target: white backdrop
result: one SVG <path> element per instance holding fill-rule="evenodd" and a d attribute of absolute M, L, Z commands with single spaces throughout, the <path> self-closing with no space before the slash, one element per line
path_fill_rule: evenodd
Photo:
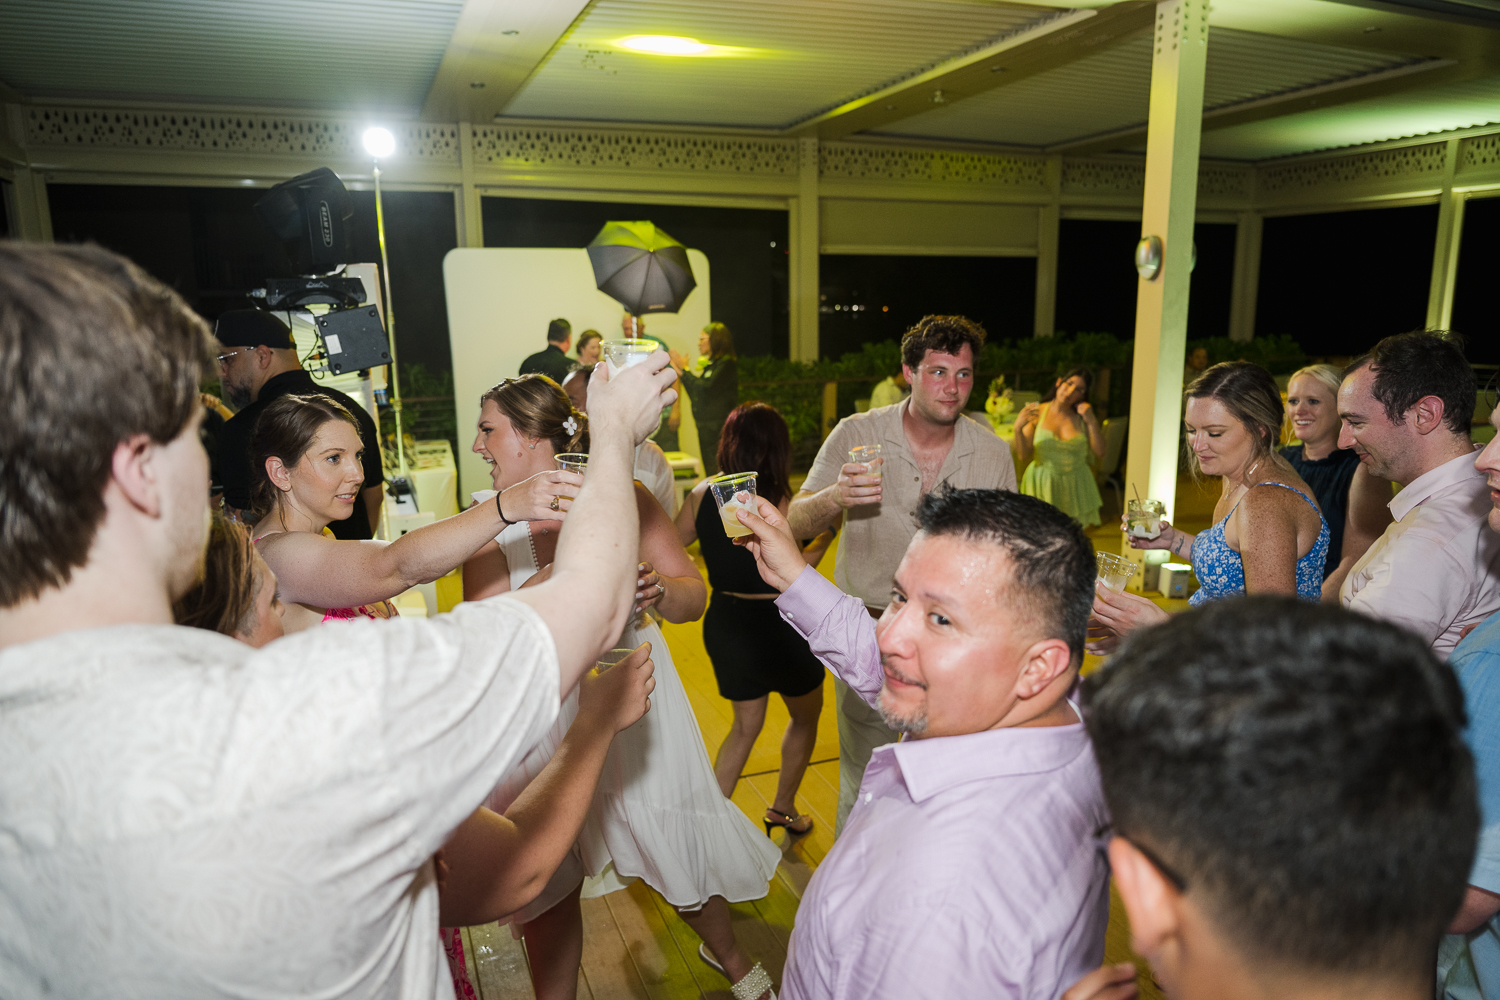
<path fill-rule="evenodd" d="M 490 488 L 489 467 L 470 450 L 482 394 L 502 379 L 516 375 L 522 360 L 545 347 L 548 321 L 559 316 L 571 322 L 575 338 L 586 329 L 597 329 L 605 339 L 619 339 L 624 311 L 616 301 L 597 289 L 587 254 L 583 249 L 525 248 L 461 248 L 448 252 L 443 265 L 453 366 L 459 441 L 460 507 L 465 506 L 469 492 Z M 689 249 L 688 256 L 697 284 L 677 314 L 652 314 L 644 317 L 646 331 L 689 357 L 696 358 L 699 332 L 711 321 L 708 258 L 699 251 Z M 699 444 L 689 407 L 684 403 L 680 440 L 682 450 L 699 457 Z"/>

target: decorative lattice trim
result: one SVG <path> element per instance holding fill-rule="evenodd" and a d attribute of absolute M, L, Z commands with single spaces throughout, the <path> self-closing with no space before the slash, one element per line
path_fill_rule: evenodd
<path fill-rule="evenodd" d="M 727 173 L 791 177 L 797 175 L 797 142 L 785 139 L 724 137 L 684 134 L 508 126 L 475 126 L 474 150 L 477 163 L 496 167 L 559 168 L 674 171 L 700 173 Z"/>
<path fill-rule="evenodd" d="M 1262 168 L 1259 175 L 1259 191 L 1265 195 L 1327 186 L 1336 187 L 1365 182 L 1422 178 L 1443 173 L 1446 143 L 1438 142 L 1355 155 L 1348 155 L 1312 161 L 1302 161 Z"/>
<path fill-rule="evenodd" d="M 877 146 L 853 143 L 824 143 L 820 148 L 820 173 L 823 178 L 874 181 L 913 181 L 992 186 L 1040 191 L 1046 191 L 1046 157 L 1021 154 L 998 154 Z"/>
<path fill-rule="evenodd" d="M 361 140 L 364 124 L 335 118 L 45 107 L 28 107 L 23 110 L 27 144 L 40 147 L 81 147 L 101 149 L 152 149 L 170 151 L 244 153 L 341 159 L 364 158 Z M 411 124 L 391 126 L 402 159 L 456 164 L 459 160 L 459 131 L 456 125 Z"/>
<path fill-rule="evenodd" d="M 1500 167 L 1500 133 L 1468 138 L 1461 143 L 1458 171 Z"/>

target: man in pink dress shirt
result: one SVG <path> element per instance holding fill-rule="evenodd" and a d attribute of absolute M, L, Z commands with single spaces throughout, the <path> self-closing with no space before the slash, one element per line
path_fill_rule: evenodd
<path fill-rule="evenodd" d="M 1500 609 L 1500 537 L 1485 526 L 1491 506 L 1484 475 L 1475 469 L 1470 429 L 1476 398 L 1476 377 L 1458 347 L 1441 334 L 1425 332 L 1386 337 L 1347 371 L 1337 398 L 1342 427 L 1338 446 L 1355 450 L 1367 470 L 1402 487 L 1389 504 L 1395 519 L 1353 567 L 1339 590 L 1342 606 L 1403 626 L 1428 641 L 1437 655 L 1445 660 L 1467 630 Z"/>
<path fill-rule="evenodd" d="M 1149 959 L 1156 979 L 1175 1000 L 1330 999 L 1422 1000 L 1433 997 L 1433 961 L 1440 937 L 1460 908 L 1480 825 L 1474 762 L 1462 739 L 1464 697 L 1452 671 L 1413 633 L 1328 604 L 1309 604 L 1286 597 L 1255 596 L 1211 602 L 1132 636 L 1107 666 L 1086 680 L 1086 721 L 1097 753 L 1115 835 L 1108 849 L 1116 885 L 1128 916 L 1134 950 Z"/>
<path fill-rule="evenodd" d="M 924 497 L 916 513 L 919 528 L 895 574 L 889 604 L 877 624 L 859 598 L 843 594 L 803 561 L 784 519 L 767 503 L 740 518 L 756 532 L 749 544 L 768 583 L 783 591 L 777 606 L 820 659 L 903 735 L 903 741 L 875 748 L 857 801 L 840 838 L 817 870 L 799 907 L 782 984 L 788 1000 L 999 997 L 1051 1000 L 1100 963 L 1108 914 L 1107 820 L 1093 755 L 1077 709 L 1068 699 L 1080 664 L 1096 573 L 1092 550 L 1077 523 L 1046 503 L 1008 491 L 944 489 Z"/>

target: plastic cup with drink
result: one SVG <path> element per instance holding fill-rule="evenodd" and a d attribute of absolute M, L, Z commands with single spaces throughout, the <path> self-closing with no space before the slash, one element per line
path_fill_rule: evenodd
<path fill-rule="evenodd" d="M 850 449 L 848 455 L 849 462 L 855 464 L 863 464 L 866 468 L 866 474 L 880 479 L 883 462 L 881 455 L 882 445 L 878 444 L 872 444 L 858 445 Z"/>
<path fill-rule="evenodd" d="M 1162 523 L 1166 513 L 1165 505 L 1159 501 L 1151 499 L 1129 499 L 1127 504 L 1126 533 L 1133 538 L 1156 539 L 1162 534 Z"/>
<path fill-rule="evenodd" d="M 1098 552 L 1096 556 L 1099 580 L 1109 589 L 1118 592 L 1123 591 L 1136 570 L 1135 564 L 1129 559 L 1113 553 Z"/>
<path fill-rule="evenodd" d="M 715 500 L 727 536 L 731 538 L 751 535 L 753 531 L 738 520 L 738 511 L 744 509 L 756 514 L 756 472 L 717 476 L 709 481 L 709 490 Z"/>
<path fill-rule="evenodd" d="M 612 379 L 623 369 L 642 363 L 661 346 L 656 341 L 647 339 L 604 340 L 600 346 L 607 364 L 609 375 Z"/>
<path fill-rule="evenodd" d="M 632 648 L 614 648 L 602 654 L 596 662 L 597 672 L 602 673 L 629 657 L 636 651 Z"/>
<path fill-rule="evenodd" d="M 561 470 L 575 473 L 581 476 L 585 474 L 589 456 L 581 453 L 558 453 L 553 456 Z"/>

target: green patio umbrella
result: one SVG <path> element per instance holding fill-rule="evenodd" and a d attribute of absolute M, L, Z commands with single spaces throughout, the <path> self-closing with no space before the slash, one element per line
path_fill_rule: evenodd
<path fill-rule="evenodd" d="M 675 313 L 696 285 L 685 247 L 649 221 L 609 221 L 586 248 L 592 264 L 597 287 L 618 301 L 633 315 L 652 313 Z"/>

